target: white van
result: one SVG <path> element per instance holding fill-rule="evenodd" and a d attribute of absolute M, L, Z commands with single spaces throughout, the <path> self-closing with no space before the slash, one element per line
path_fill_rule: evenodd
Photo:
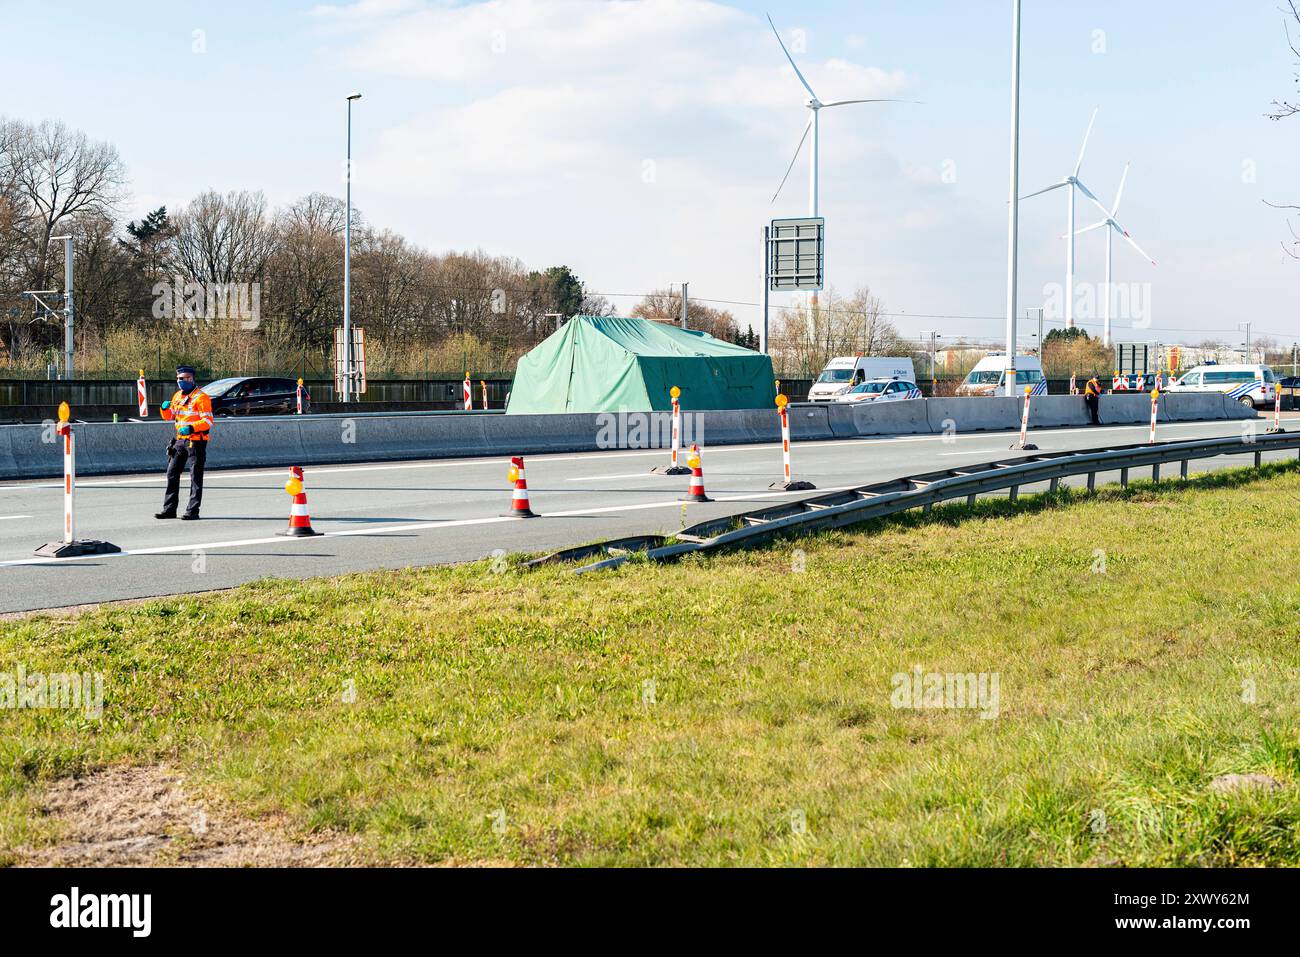
<path fill-rule="evenodd" d="M 1226 393 L 1230 397 L 1252 407 L 1272 405 L 1275 400 L 1276 380 L 1270 367 L 1258 364 L 1211 364 L 1194 367 L 1168 386 L 1168 392 Z"/>
<path fill-rule="evenodd" d="M 813 402 L 831 402 L 836 396 L 846 393 L 855 386 L 869 379 L 899 379 L 915 383 L 913 364 L 910 357 L 859 356 L 833 358 L 811 386 L 808 399 Z"/>
<path fill-rule="evenodd" d="M 991 353 L 979 361 L 956 391 L 957 396 L 985 396 L 1005 394 L 1006 353 Z M 1024 387 L 1030 386 L 1034 395 L 1047 394 L 1047 382 L 1038 356 L 1017 355 L 1015 359 L 1016 377 L 1016 395 L 1024 394 Z"/>

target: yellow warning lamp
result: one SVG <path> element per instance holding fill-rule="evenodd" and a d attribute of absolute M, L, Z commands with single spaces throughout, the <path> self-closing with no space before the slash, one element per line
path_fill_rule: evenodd
<path fill-rule="evenodd" d="M 511 465 L 508 474 L 509 481 L 513 483 L 518 481 L 519 474 L 518 466 Z"/>
<path fill-rule="evenodd" d="M 695 469 L 699 468 L 701 464 L 701 458 L 696 452 L 691 452 L 687 460 L 687 463 L 690 468 Z"/>
<path fill-rule="evenodd" d="M 776 394 L 775 401 L 776 405 L 779 411 L 783 411 L 788 403 L 788 398 L 783 394 Z"/>
<path fill-rule="evenodd" d="M 303 490 L 303 482 L 296 478 L 290 478 L 285 484 L 285 490 L 288 495 L 295 496 L 301 494 Z"/>
<path fill-rule="evenodd" d="M 300 388 L 304 385 L 304 381 L 302 377 L 297 378 L 297 384 Z"/>
<path fill-rule="evenodd" d="M 673 399 L 677 399 L 681 396 L 681 391 L 678 386 L 673 386 L 670 390 L 670 395 Z"/>
<path fill-rule="evenodd" d="M 1027 398 L 1031 394 L 1032 388 L 1031 386 L 1026 386 L 1024 389 L 1024 393 Z"/>
<path fill-rule="evenodd" d="M 139 378 L 143 379 L 144 377 L 144 370 L 141 368 L 139 371 Z"/>
<path fill-rule="evenodd" d="M 66 424 L 70 418 L 70 407 L 66 401 L 61 401 L 58 407 L 58 415 L 60 424 Z"/>

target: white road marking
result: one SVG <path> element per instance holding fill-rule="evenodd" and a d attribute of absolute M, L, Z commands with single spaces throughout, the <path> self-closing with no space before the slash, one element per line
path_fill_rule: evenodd
<path fill-rule="evenodd" d="M 80 556 L 60 559 L 47 558 L 0 561 L 0 567 L 58 564 L 84 560 L 119 558 L 136 555 L 153 555 L 202 551 L 266 544 L 281 544 L 318 541 L 323 538 L 375 535 L 525 521 L 507 516 L 495 516 L 481 518 L 404 524 L 399 525 L 325 532 L 313 537 L 299 538 L 280 536 L 132 549 L 113 554 Z M 688 504 L 677 499 L 667 501 L 542 513 L 542 517 L 556 518 L 573 517 L 671 507 L 680 508 Z M 752 493 L 730 496 L 716 496 L 715 502 L 729 502 L 807 494 L 800 492 L 777 491 Z M 856 485 L 818 490 L 827 493 L 848 490 Z"/>
<path fill-rule="evenodd" d="M 0 516 L 0 521 L 10 520 L 27 519 L 31 518 L 31 515 L 11 515 L 9 516 Z"/>
<path fill-rule="evenodd" d="M 571 482 L 588 481 L 596 481 L 631 478 L 648 478 L 663 477 L 649 471 L 634 473 L 627 473 L 593 476 L 582 476 L 569 478 L 565 480 Z"/>

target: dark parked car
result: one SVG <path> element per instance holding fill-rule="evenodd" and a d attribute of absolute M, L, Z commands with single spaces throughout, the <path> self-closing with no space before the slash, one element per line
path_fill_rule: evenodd
<path fill-rule="evenodd" d="M 295 379 L 266 377 L 221 378 L 202 387 L 212 400 L 214 416 L 292 414 L 297 411 L 297 383 Z M 304 390 L 303 412 L 309 411 L 310 398 Z"/>

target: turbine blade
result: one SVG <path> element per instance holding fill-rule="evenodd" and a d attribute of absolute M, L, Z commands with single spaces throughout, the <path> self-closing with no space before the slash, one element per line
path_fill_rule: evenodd
<path fill-rule="evenodd" d="M 797 161 L 812 125 L 813 120 L 810 118 L 804 130 L 793 157 L 777 189 L 772 198 L 771 202 L 775 202 Z"/>
<path fill-rule="evenodd" d="M 1132 238 L 1128 232 L 1116 224 L 1116 228 L 1120 232 L 1122 236 L 1133 248 L 1153 265 L 1156 265 L 1155 260 L 1150 257 Z"/>
<path fill-rule="evenodd" d="M 1045 188 L 1020 197 L 1020 200 L 1024 200 L 1035 196 L 1040 195 L 1064 186 L 1069 185 L 1068 181 L 1061 181 Z"/>
<path fill-rule="evenodd" d="M 1123 192 L 1126 179 L 1131 163 L 1126 163 L 1123 172 L 1113 207 L 1110 214 L 1112 217 L 1116 214 L 1119 207 Z"/>
<path fill-rule="evenodd" d="M 1073 175 L 1077 177 L 1081 168 L 1085 153 L 1087 144 L 1099 109 L 1099 107 L 1094 109 L 1092 116 L 1085 135 L 1078 159 L 1075 166 Z"/>
<path fill-rule="evenodd" d="M 800 81 L 813 99 L 816 100 L 817 96 L 795 63 L 792 57 L 781 38 L 779 33 L 769 13 L 767 18 L 777 40 Z"/>
<path fill-rule="evenodd" d="M 1082 193 L 1101 209 L 1105 213 L 1109 216 L 1109 211 L 1102 205 L 1096 195 L 1079 180 L 1076 177 L 1073 184 L 1078 187 Z"/>
<path fill-rule="evenodd" d="M 913 101 L 898 99 L 850 99 L 821 104 L 827 108 L 842 105 L 860 103 L 882 103 L 886 102 L 919 104 L 921 101 Z"/>
<path fill-rule="evenodd" d="M 1090 226 L 1079 229 L 1074 232 L 1076 236 L 1107 226 L 1110 222 L 1108 220 L 1104 220 Z"/>

